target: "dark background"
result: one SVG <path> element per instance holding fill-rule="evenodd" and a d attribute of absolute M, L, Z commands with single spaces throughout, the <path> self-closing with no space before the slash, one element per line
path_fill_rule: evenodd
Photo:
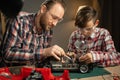
<path fill-rule="evenodd" d="M 100 22 L 101 20 L 100 25 L 101 25 L 110 31 L 111 34 L 115 44 L 116 49 L 120 52 L 120 0 L 98 0 L 99 4 L 100 2 L 101 13 Z"/>

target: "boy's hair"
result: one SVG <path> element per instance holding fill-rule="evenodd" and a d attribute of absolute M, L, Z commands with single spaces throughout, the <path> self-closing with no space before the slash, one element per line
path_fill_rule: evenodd
<path fill-rule="evenodd" d="M 75 20 L 75 26 L 77 26 L 79 28 L 84 28 L 86 25 L 88 21 L 93 20 L 95 22 L 98 16 L 98 12 L 92 7 L 88 6 L 85 6 L 80 9 L 79 10 L 77 13 Z"/>
<path fill-rule="evenodd" d="M 57 3 L 61 4 L 61 5 L 64 9 L 65 11 L 66 7 L 64 0 L 45 0 L 42 5 L 45 5 L 46 6 L 48 10 L 55 4 Z"/>

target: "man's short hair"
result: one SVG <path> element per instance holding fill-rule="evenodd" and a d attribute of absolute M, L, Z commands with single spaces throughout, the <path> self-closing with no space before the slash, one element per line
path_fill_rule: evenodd
<path fill-rule="evenodd" d="M 48 10 L 55 4 L 57 3 L 61 4 L 61 5 L 64 9 L 65 11 L 66 7 L 64 0 L 45 0 L 42 5 L 45 5 L 46 6 Z"/>

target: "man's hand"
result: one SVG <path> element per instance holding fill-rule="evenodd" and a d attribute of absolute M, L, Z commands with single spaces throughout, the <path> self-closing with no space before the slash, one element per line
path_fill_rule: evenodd
<path fill-rule="evenodd" d="M 88 63 L 86 64 L 93 63 L 93 58 L 91 53 L 87 53 L 87 54 L 80 56 L 79 59 L 80 62 L 85 62 Z"/>
<path fill-rule="evenodd" d="M 66 55 L 63 49 L 57 45 L 54 45 L 54 46 L 47 48 L 45 48 L 43 54 L 42 55 L 46 57 L 48 57 L 52 56 L 58 60 L 60 60 L 60 57 Z"/>

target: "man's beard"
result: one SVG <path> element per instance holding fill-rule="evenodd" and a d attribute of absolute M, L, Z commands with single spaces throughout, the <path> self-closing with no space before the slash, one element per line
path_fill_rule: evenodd
<path fill-rule="evenodd" d="M 40 20 L 40 25 L 43 31 L 49 31 L 51 29 L 50 26 L 46 25 L 44 22 L 44 20 L 43 22 L 41 21 Z"/>
<path fill-rule="evenodd" d="M 40 22 L 40 25 L 43 31 L 46 31 L 46 25 L 44 23 Z"/>
<path fill-rule="evenodd" d="M 44 21 L 45 17 L 45 14 L 40 14 L 42 15 L 38 18 L 40 18 L 39 21 L 39 25 L 42 29 L 43 30 L 45 31 L 46 26 L 45 23 L 45 19 Z"/>
<path fill-rule="evenodd" d="M 47 24 L 47 22 L 46 18 L 47 20 L 46 13 L 45 13 L 41 15 L 40 19 L 39 24 L 41 27 L 43 31 L 47 31 L 51 30 L 51 26 Z"/>

